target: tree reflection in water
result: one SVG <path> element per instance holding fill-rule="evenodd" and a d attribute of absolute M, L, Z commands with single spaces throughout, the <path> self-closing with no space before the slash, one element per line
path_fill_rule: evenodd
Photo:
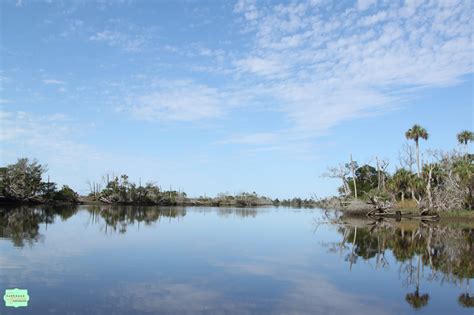
<path fill-rule="evenodd" d="M 139 206 L 129 206 L 101 205 L 99 206 L 88 207 L 87 209 L 91 215 L 91 221 L 94 223 L 100 223 L 102 221 L 106 224 L 100 228 L 106 233 L 112 233 L 117 232 L 122 234 L 126 233 L 128 227 L 137 224 L 139 230 L 142 223 L 146 226 L 162 220 L 162 218 L 167 218 L 170 222 L 173 218 L 178 220 L 186 215 L 186 210 L 182 207 L 161 207 Z"/>
<path fill-rule="evenodd" d="M 463 306 L 464 307 L 474 307 L 474 296 L 471 296 L 470 293 L 470 282 L 469 277 L 466 281 L 466 288 L 465 293 L 461 294 L 458 299 L 459 304 Z"/>
<path fill-rule="evenodd" d="M 133 206 L 107 205 L 79 206 L 73 206 L 64 205 L 60 206 L 43 206 L 33 207 L 29 206 L 17 207 L 0 207 L 0 237 L 9 239 L 18 247 L 22 247 L 27 243 L 31 245 L 45 237 L 40 232 L 40 225 L 44 224 L 45 230 L 58 219 L 65 221 L 70 218 L 80 210 L 88 211 L 89 215 L 89 225 L 96 225 L 106 233 L 126 233 L 129 226 L 137 225 L 138 230 L 143 223 L 146 226 L 165 219 L 170 220 L 178 220 L 186 215 L 186 209 L 182 207 Z M 254 209 L 234 208 L 195 208 L 197 212 L 216 212 L 220 216 L 226 217 L 233 216 L 238 216 L 243 218 L 256 216 L 258 212 Z"/>
<path fill-rule="evenodd" d="M 456 224 L 448 224 L 439 222 L 380 220 L 376 221 L 354 218 L 342 218 L 337 221 L 338 231 L 342 236 L 342 242 L 327 244 L 332 252 L 341 254 L 346 253 L 345 260 L 349 262 L 349 269 L 360 258 L 366 261 L 375 259 L 375 269 L 389 267 L 389 262 L 386 258 L 386 252 L 390 250 L 399 266 L 399 272 L 403 279 L 405 286 L 415 286 L 415 291 L 406 295 L 405 300 L 414 308 L 420 308 L 428 304 L 430 296 L 426 293 L 420 293 L 421 280 L 420 275 L 426 265 L 429 272 L 424 278 L 428 281 L 451 282 L 461 287 L 466 281 L 466 292 L 460 295 L 458 300 L 461 305 L 467 307 L 474 307 L 474 299 L 469 293 L 469 279 L 474 278 L 474 226 L 466 223 Z M 352 246 L 346 246 L 347 242 Z"/>
<path fill-rule="evenodd" d="M 0 237 L 10 239 L 16 247 L 23 247 L 26 243 L 31 244 L 39 240 L 41 237 L 39 233 L 39 225 L 44 219 L 44 215 L 35 209 L 24 207 L 13 209 L 0 209 Z"/>
<path fill-rule="evenodd" d="M 0 237 L 6 238 L 11 240 L 15 246 L 22 247 L 27 243 L 31 245 L 45 237 L 40 234 L 40 225 L 44 224 L 45 230 L 58 219 L 65 221 L 72 217 L 80 209 L 76 206 L 47 206 L 33 207 L 24 206 L 16 208 L 0 207 Z M 167 208 L 128 206 L 108 206 L 99 206 L 83 207 L 90 215 L 89 223 L 96 224 L 107 233 L 126 233 L 128 226 L 137 224 L 139 228 L 141 223 L 148 225 L 160 220 L 164 217 L 170 219 L 179 218 L 186 215 L 184 208 L 171 207 Z"/>

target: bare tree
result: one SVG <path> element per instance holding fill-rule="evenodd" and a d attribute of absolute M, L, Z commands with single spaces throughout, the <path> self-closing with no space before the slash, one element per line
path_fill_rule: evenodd
<path fill-rule="evenodd" d="M 340 164 L 337 166 L 328 168 L 328 171 L 322 175 L 323 177 L 340 179 L 342 181 L 342 185 L 344 192 L 345 196 L 349 196 L 350 194 L 350 190 L 349 185 L 347 179 L 348 174 L 349 176 L 350 170 L 344 164 Z"/>
<path fill-rule="evenodd" d="M 350 154 L 350 167 L 352 175 L 353 182 L 354 188 L 354 194 L 356 200 L 358 198 L 357 193 L 356 177 L 355 174 L 355 163 L 352 158 L 352 154 Z"/>
<path fill-rule="evenodd" d="M 90 182 L 92 181 L 88 180 L 87 183 L 89 187 L 90 193 L 92 194 L 97 198 L 101 190 L 101 186 L 100 184 L 95 182 Z"/>
<path fill-rule="evenodd" d="M 399 158 L 400 166 L 410 171 L 411 172 L 413 172 L 413 168 L 416 163 L 416 156 L 415 149 L 408 143 L 404 143 L 400 152 L 399 150 Z"/>
<path fill-rule="evenodd" d="M 427 164 L 426 167 L 427 171 L 426 186 L 426 192 L 428 200 L 428 205 L 429 209 L 432 209 L 433 207 L 432 188 L 433 174 L 433 170 L 436 168 L 435 164 Z"/>
<path fill-rule="evenodd" d="M 381 189 L 381 173 L 379 161 L 378 157 L 376 155 L 376 162 L 377 178 L 377 190 L 380 191 Z"/>
<path fill-rule="evenodd" d="M 455 171 L 458 166 L 455 166 L 460 163 L 458 162 L 463 160 L 463 156 L 458 154 L 457 152 L 451 153 L 444 153 L 440 151 L 435 151 L 430 153 L 437 161 L 437 167 L 439 167 L 439 172 L 443 174 L 443 178 L 442 183 L 438 185 L 432 190 L 430 186 L 430 192 L 432 200 L 432 208 L 438 210 L 449 210 L 462 209 L 466 198 L 470 193 L 468 185 L 462 183 L 462 179 L 459 173 Z"/>
<path fill-rule="evenodd" d="M 388 167 L 390 163 L 388 159 L 387 159 L 380 160 L 380 162 L 381 177 L 382 187 L 384 191 L 386 188 L 386 172 Z"/>
<path fill-rule="evenodd" d="M 389 163 L 388 159 L 384 159 L 380 160 L 376 155 L 377 180 L 377 188 L 379 192 L 381 189 L 385 190 L 386 171 L 389 165 Z"/>

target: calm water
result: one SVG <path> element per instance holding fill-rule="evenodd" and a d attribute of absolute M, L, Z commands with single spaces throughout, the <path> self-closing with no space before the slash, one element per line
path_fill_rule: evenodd
<path fill-rule="evenodd" d="M 27 308 L 7 308 L 1 303 L 0 314 L 32 313 L 37 314 L 200 314 L 371 314 L 474 314 L 474 301 L 469 292 L 469 278 L 474 284 L 474 229 L 465 222 L 446 224 L 422 222 L 373 222 L 361 220 L 339 220 L 333 214 L 325 215 L 322 211 L 279 208 L 248 209 L 127 207 L 82 206 L 77 208 L 32 208 L 0 209 L 0 290 L 17 287 L 29 290 L 30 302 Z"/>

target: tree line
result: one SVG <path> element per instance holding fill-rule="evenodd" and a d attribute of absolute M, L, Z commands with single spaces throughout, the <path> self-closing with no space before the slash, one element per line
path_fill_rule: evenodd
<path fill-rule="evenodd" d="M 468 153 L 468 144 L 474 140 L 474 135 L 471 131 L 465 130 L 457 134 L 457 141 L 465 148 L 448 152 L 437 150 L 426 151 L 424 156 L 425 160 L 421 159 L 420 140 L 429 140 L 429 132 L 420 125 L 416 124 L 405 132 L 406 139 L 414 141 L 415 147 L 405 144 L 399 154 L 399 165 L 393 173 L 388 172 L 389 160 L 376 158 L 375 165 L 366 164 L 360 165 L 350 157 L 349 161 L 330 168 L 323 176 L 340 179 L 342 183 L 339 189 L 340 196 L 348 199 L 381 200 L 396 202 L 404 205 L 406 200 L 410 199 L 412 203 L 422 210 L 449 210 L 474 209 L 474 155 Z"/>
<path fill-rule="evenodd" d="M 57 184 L 49 181 L 49 177 L 45 182 L 42 175 L 47 171 L 47 167 L 38 163 L 36 160 L 31 161 L 26 158 L 21 158 L 15 163 L 4 167 L 0 167 L 0 201 L 7 202 L 32 203 L 62 202 L 75 203 L 78 201 L 79 195 L 68 186 L 64 185 L 61 189 L 57 189 Z"/>
<path fill-rule="evenodd" d="M 81 196 L 65 184 L 59 190 L 56 183 L 43 179 L 48 168 L 35 160 L 31 161 L 26 158 L 20 158 L 16 163 L 0 168 L 0 202 L 9 203 L 94 203 L 117 204 L 145 204 L 165 206 L 190 205 L 199 206 L 232 206 L 239 207 L 272 205 L 273 199 L 254 193 L 245 192 L 233 195 L 226 193 L 221 193 L 214 197 L 201 196 L 197 198 L 189 198 L 185 192 L 170 189 L 166 190 L 151 182 L 144 184 L 131 182 L 127 175 L 114 176 L 109 175 L 103 176 L 102 182 L 89 183 L 90 193 L 85 196 Z"/>
<path fill-rule="evenodd" d="M 399 155 L 400 166 L 392 173 L 388 172 L 389 160 L 376 158 L 375 165 L 366 164 L 361 165 L 350 156 L 349 161 L 330 168 L 324 176 L 341 179 L 342 184 L 339 189 L 340 195 L 346 199 L 378 200 L 398 202 L 403 206 L 407 199 L 421 209 L 447 210 L 474 209 L 474 155 L 468 153 L 468 144 L 474 140 L 473 132 L 466 130 L 457 135 L 458 142 L 464 146 L 464 150 L 451 152 L 433 151 L 426 152 L 426 160 L 421 159 L 420 140 L 429 140 L 429 134 L 426 129 L 419 125 L 415 125 L 405 132 L 406 139 L 414 141 L 415 147 L 405 144 Z M 253 193 L 242 193 L 235 195 L 223 193 L 213 197 L 201 196 L 197 198 L 189 198 L 185 192 L 170 189 L 164 190 L 154 183 L 138 184 L 130 181 L 127 175 L 115 176 L 105 175 L 100 183 L 89 183 L 90 193 L 86 196 L 81 196 L 65 184 L 60 189 L 56 183 L 44 178 L 47 168 L 35 160 L 31 161 L 26 158 L 20 158 L 16 163 L 0 168 L 0 202 L 25 203 L 66 203 L 93 202 L 113 204 L 152 204 L 170 206 L 176 205 L 229 206 L 247 206 L 278 205 L 299 207 L 324 205 L 321 200 L 295 198 L 286 200 L 273 199 Z"/>

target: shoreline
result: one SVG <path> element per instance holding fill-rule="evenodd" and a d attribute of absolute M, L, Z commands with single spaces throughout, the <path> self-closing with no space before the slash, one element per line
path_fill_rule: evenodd
<path fill-rule="evenodd" d="M 112 203 L 108 203 L 100 201 L 88 200 L 83 200 L 74 203 L 68 202 L 46 202 L 32 201 L 28 202 L 8 201 L 0 201 L 0 206 L 12 207 L 31 206 L 78 206 L 82 205 L 89 206 L 102 206 L 121 207 L 126 206 L 165 207 L 207 207 L 224 208 L 228 207 L 237 208 L 265 208 L 274 207 L 279 208 L 306 209 L 316 209 L 334 211 L 339 211 L 343 217 L 350 218 L 370 218 L 366 215 L 373 209 L 369 208 L 353 210 L 346 209 L 342 207 L 337 208 L 333 207 L 323 207 L 317 202 L 300 206 L 285 204 L 272 203 L 260 204 L 249 204 L 245 205 L 226 203 L 203 203 L 193 199 L 185 202 L 174 204 L 142 203 L 132 202 Z M 436 221 L 463 221 L 467 220 L 471 223 L 474 223 L 474 211 L 465 209 L 463 210 L 441 211 L 436 213 L 437 216 Z M 388 216 L 371 217 L 374 219 L 392 219 L 415 220 L 433 220 L 433 216 L 424 216 L 420 215 L 419 210 L 415 208 L 401 208 L 397 205 L 392 209 L 401 212 L 401 216 L 397 217 L 395 214 Z"/>

